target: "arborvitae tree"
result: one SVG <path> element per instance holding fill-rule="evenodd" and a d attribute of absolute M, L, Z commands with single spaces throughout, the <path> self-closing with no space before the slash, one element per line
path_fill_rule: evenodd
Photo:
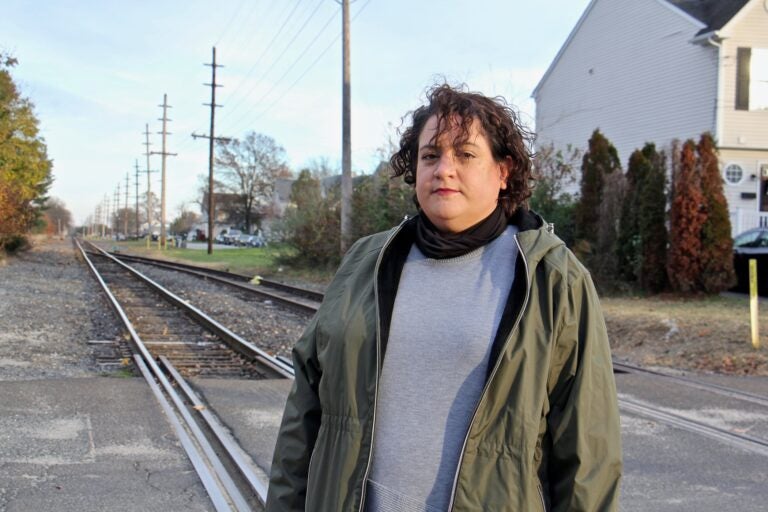
<path fill-rule="evenodd" d="M 653 144 L 646 144 L 642 152 L 644 158 L 649 164 L 648 170 L 642 180 L 642 187 L 638 194 L 638 216 L 639 254 L 640 266 L 638 274 L 639 282 L 642 289 L 655 293 L 663 291 L 667 284 L 666 273 L 667 243 L 665 182 L 666 178 L 665 171 L 666 167 L 664 153 L 658 153 Z"/>
<path fill-rule="evenodd" d="M 600 222 L 600 209 L 603 198 L 604 179 L 606 175 L 620 169 L 620 164 L 616 149 L 597 128 L 593 133 L 588 144 L 588 151 L 583 155 L 580 195 L 579 203 L 576 208 L 576 225 L 577 237 L 593 246 L 597 241 L 597 235 Z"/>
<path fill-rule="evenodd" d="M 581 194 L 575 210 L 577 239 L 574 245 L 574 250 L 590 270 L 598 287 L 605 290 L 615 288 L 618 266 L 616 255 L 616 245 L 618 233 L 618 222 L 620 217 L 624 191 L 624 177 L 622 173 L 616 149 L 599 130 L 594 130 L 588 144 L 588 149 L 582 158 Z M 605 191 L 608 180 L 612 183 L 609 194 Z"/>
<path fill-rule="evenodd" d="M 706 293 L 718 293 L 727 289 L 735 284 L 735 275 L 733 265 L 733 243 L 731 235 L 731 226 L 727 204 L 723 191 L 722 178 L 719 170 L 718 159 L 714 141 L 710 133 L 704 133 L 701 137 L 697 147 L 699 160 L 698 165 L 706 215 L 706 219 L 702 227 L 701 236 L 701 259 L 702 263 L 701 284 Z"/>
<path fill-rule="evenodd" d="M 604 181 L 602 199 L 599 210 L 600 222 L 597 227 L 597 238 L 593 252 L 588 258 L 586 263 L 592 274 L 598 287 L 604 291 L 616 289 L 620 278 L 617 251 L 619 220 L 626 192 L 626 178 L 620 171 L 605 174 Z"/>
<path fill-rule="evenodd" d="M 640 265 L 639 201 L 641 191 L 643 186 L 642 181 L 648 173 L 650 168 L 650 163 L 641 150 L 635 150 L 630 157 L 626 174 L 626 190 L 625 199 L 622 204 L 617 247 L 617 253 L 620 276 L 627 281 L 637 281 Z"/>
<path fill-rule="evenodd" d="M 670 242 L 667 267 L 669 281 L 675 291 L 689 293 L 697 290 L 702 269 L 701 250 L 701 232 L 706 219 L 706 213 L 704 209 L 704 197 L 701 190 L 701 184 L 696 168 L 695 142 L 689 139 L 682 147 L 679 168 L 675 176 L 674 193 L 670 213 Z"/>

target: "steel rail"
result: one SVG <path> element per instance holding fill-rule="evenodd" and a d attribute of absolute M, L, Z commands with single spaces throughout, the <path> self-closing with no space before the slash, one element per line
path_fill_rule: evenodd
<path fill-rule="evenodd" d="M 318 301 L 307 298 L 305 293 L 310 291 L 284 285 L 289 288 L 281 291 L 295 295 L 302 295 L 300 300 L 268 291 L 250 283 L 250 278 L 239 274 L 234 274 L 214 269 L 207 269 L 188 265 L 117 253 L 107 253 L 119 260 L 150 265 L 169 270 L 185 273 L 224 284 L 301 311 L 307 313 L 315 313 Z M 269 286 L 278 290 L 279 283 L 272 282 Z M 97 251 L 101 249 L 94 245 Z M 260 279 L 260 284 L 265 284 Z M 303 302 L 307 299 L 311 302 Z"/>
<path fill-rule="evenodd" d="M 727 397 L 749 402 L 768 407 L 768 397 L 716 384 L 701 381 L 682 376 L 672 375 L 657 371 L 625 363 L 614 361 L 613 362 L 614 370 L 624 373 L 651 375 L 679 383 L 683 385 L 719 394 Z"/>
<path fill-rule="evenodd" d="M 267 485 L 264 483 L 269 479 L 263 472 L 257 474 L 258 469 L 248 462 L 249 458 L 243 451 L 229 432 L 225 428 L 215 414 L 206 407 L 186 381 L 172 365 L 165 356 L 160 356 L 161 362 L 183 392 L 187 399 L 192 405 L 192 409 L 199 413 L 210 430 L 214 433 L 229 457 L 234 463 L 263 505 L 266 504 Z"/>
<path fill-rule="evenodd" d="M 96 247 L 102 256 L 113 261 L 150 286 L 166 299 L 189 314 L 199 322 L 229 343 L 230 347 L 247 357 L 258 361 L 271 370 L 278 376 L 284 378 L 293 378 L 293 370 L 282 361 L 272 356 L 230 330 L 226 327 L 207 315 L 202 311 L 188 302 L 182 299 L 137 270 L 110 255 L 105 251 Z"/>
<path fill-rule="evenodd" d="M 741 448 L 745 450 L 768 457 L 768 440 L 737 433 L 669 412 L 660 410 L 652 406 L 624 398 L 619 398 L 619 407 L 627 411 L 658 420 L 684 430 L 700 434 Z"/>
<path fill-rule="evenodd" d="M 197 430 L 188 425 L 199 445 L 194 444 L 157 384 L 156 379 L 177 407 L 186 421 L 185 410 L 178 396 L 136 332 L 132 324 L 105 282 L 77 240 L 75 240 L 76 245 L 90 270 L 107 296 L 110 303 L 128 331 L 136 352 L 134 358 L 142 374 L 149 385 L 178 435 L 183 448 L 200 478 L 217 511 L 231 511 L 232 507 L 224 494 L 233 489 L 229 496 L 234 502 L 235 510 L 250 510 L 244 499 L 226 473 L 213 475 L 223 467 L 204 436 L 202 443 L 198 436 L 201 432 L 194 421 L 192 423 Z M 207 443 L 209 450 L 205 449 Z"/>
<path fill-rule="evenodd" d="M 141 373 L 158 401 L 165 414 L 175 431 L 184 449 L 193 465 L 217 511 L 224 512 L 232 511 L 222 492 L 184 427 L 179 420 L 170 404 L 156 382 L 154 377 L 139 354 L 134 354 L 134 360 Z"/>
<path fill-rule="evenodd" d="M 307 313 L 315 313 L 317 305 L 322 299 L 309 298 L 305 295 L 311 291 L 274 282 L 267 283 L 264 279 L 259 279 L 259 284 L 293 295 L 301 296 L 301 300 L 277 294 L 266 290 L 257 285 L 252 284 L 249 277 L 238 274 L 233 274 L 223 271 L 198 267 L 193 268 L 189 265 L 157 260 L 129 255 L 124 255 L 117 253 L 108 253 L 123 261 L 146 264 L 173 271 L 182 272 L 230 286 L 301 311 Z"/>
<path fill-rule="evenodd" d="M 158 259 L 128 254 L 113 251 L 108 253 L 118 259 L 144 263 L 158 266 L 180 271 L 186 271 L 198 275 L 204 275 L 204 277 L 216 276 L 235 282 L 251 282 L 253 277 L 221 270 L 204 267 L 178 262 Z M 264 278 L 258 277 L 259 285 L 287 292 L 293 295 L 301 296 L 316 302 L 321 302 L 323 298 L 323 293 L 295 286 Z"/>

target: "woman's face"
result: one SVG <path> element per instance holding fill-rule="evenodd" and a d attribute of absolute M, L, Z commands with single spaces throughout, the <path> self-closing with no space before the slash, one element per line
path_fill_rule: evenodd
<path fill-rule="evenodd" d="M 416 174 L 416 195 L 422 211 L 440 231 L 456 233 L 464 230 L 484 219 L 496 208 L 499 191 L 506 188 L 506 180 L 511 167 L 511 158 L 499 163 L 494 160 L 489 142 L 480 129 L 480 123 L 475 119 L 470 128 L 467 140 L 457 146 L 455 140 L 459 132 L 454 123 L 437 140 L 433 140 L 437 129 L 438 117 L 433 115 L 427 122 L 419 137 Z"/>

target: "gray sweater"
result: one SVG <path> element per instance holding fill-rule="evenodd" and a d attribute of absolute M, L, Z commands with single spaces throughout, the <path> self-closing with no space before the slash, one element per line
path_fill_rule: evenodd
<path fill-rule="evenodd" d="M 388 343 L 380 380 L 374 435 L 373 462 L 368 484 L 367 507 L 368 512 L 403 511 L 446 511 L 461 450 L 477 402 L 483 390 L 490 351 L 513 281 L 517 248 L 514 238 L 516 228 L 511 226 L 493 242 L 460 257 L 440 260 L 426 258 L 414 244 L 403 269 L 395 301 Z"/>

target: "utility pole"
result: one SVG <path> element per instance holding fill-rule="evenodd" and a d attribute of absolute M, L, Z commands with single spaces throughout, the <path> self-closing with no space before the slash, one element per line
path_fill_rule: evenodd
<path fill-rule="evenodd" d="M 115 205 L 114 209 L 112 223 L 113 229 L 113 233 L 115 236 L 116 241 L 117 239 L 116 233 L 119 229 L 119 223 L 120 201 L 120 181 L 118 184 L 114 197 L 114 205 Z"/>
<path fill-rule="evenodd" d="M 210 107 L 211 111 L 210 118 L 210 131 L 208 135 L 199 135 L 193 132 L 192 136 L 194 139 L 201 138 L 207 138 L 209 141 L 209 175 L 208 198 L 208 224 L 207 253 L 212 255 L 213 249 L 213 238 L 215 214 L 214 187 L 214 174 L 213 170 L 214 162 L 214 142 L 219 141 L 228 142 L 232 139 L 221 137 L 215 137 L 214 123 L 215 117 L 215 108 L 223 106 L 215 104 L 215 94 L 216 88 L 222 86 L 216 83 L 216 68 L 224 66 L 216 64 L 216 48 L 212 47 L 212 64 L 205 63 L 204 65 L 212 67 L 212 80 L 210 84 L 202 84 L 211 87 L 211 104 L 203 104 Z"/>
<path fill-rule="evenodd" d="M 148 240 L 148 246 L 151 241 L 152 233 L 152 207 L 151 184 L 151 172 L 157 172 L 150 169 L 150 157 L 151 153 L 149 148 L 151 144 L 149 141 L 149 133 L 148 124 L 145 124 L 145 142 L 143 143 L 146 147 L 145 155 L 146 157 L 146 170 L 144 171 L 147 175 L 147 206 Z"/>
<path fill-rule="evenodd" d="M 109 202 L 109 198 L 107 194 L 105 194 L 104 199 L 104 203 L 105 205 L 103 214 L 102 231 L 102 238 L 106 238 L 107 234 L 108 234 L 107 225 L 109 217 L 109 209 L 110 207 Z"/>
<path fill-rule="evenodd" d="M 342 23 L 343 39 L 342 58 L 343 62 L 342 107 L 342 166 L 341 189 L 341 245 L 340 249 L 342 255 L 346 252 L 351 236 L 351 209 L 352 187 L 351 162 L 351 119 L 350 96 L 351 91 L 350 72 L 350 53 L 349 0 L 341 0 L 342 8 Z"/>
<path fill-rule="evenodd" d="M 163 104 L 159 106 L 163 108 L 163 117 L 158 120 L 162 121 L 162 131 L 157 133 L 162 134 L 162 151 L 158 152 L 151 152 L 151 154 L 160 154 L 162 159 L 161 174 L 161 220 L 160 243 L 161 249 L 166 249 L 166 156 L 177 156 L 177 153 L 170 153 L 166 152 L 166 136 L 170 134 L 167 131 L 167 121 L 171 121 L 167 117 L 167 109 L 172 107 L 167 104 L 167 94 L 164 94 Z"/>
<path fill-rule="evenodd" d="M 128 209 L 129 187 L 129 174 L 127 171 L 125 181 L 125 203 L 123 219 L 124 223 L 123 226 L 124 227 L 123 232 L 127 241 L 128 237 Z"/>
<path fill-rule="evenodd" d="M 139 215 L 139 172 L 138 161 L 136 158 L 135 163 L 135 219 L 136 223 L 135 227 L 136 239 L 139 239 L 140 222 Z"/>

